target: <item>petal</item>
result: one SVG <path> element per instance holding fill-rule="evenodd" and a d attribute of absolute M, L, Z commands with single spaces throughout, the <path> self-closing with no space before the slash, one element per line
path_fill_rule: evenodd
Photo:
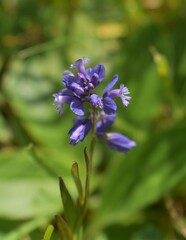
<path fill-rule="evenodd" d="M 85 59 L 79 59 L 74 63 L 76 64 L 72 64 L 71 63 L 70 68 L 75 69 L 73 68 L 77 68 L 79 72 L 80 73 L 84 74 L 86 77 L 86 71 L 84 65 L 85 64 L 89 62 L 89 59 L 87 58 L 83 58 Z"/>
<path fill-rule="evenodd" d="M 130 93 L 127 87 L 125 87 L 122 83 L 120 86 L 120 89 L 114 89 L 108 92 L 107 95 L 109 97 L 113 99 L 117 97 L 120 97 L 122 101 L 124 106 L 128 106 L 129 102 L 129 101 L 131 98 L 131 97 L 126 95 L 126 94 L 130 94 Z"/>
<path fill-rule="evenodd" d="M 129 102 L 129 100 L 132 98 L 130 96 L 126 96 L 126 94 L 130 94 L 130 93 L 127 87 L 125 86 L 123 85 L 125 84 L 121 84 L 120 87 L 120 95 L 124 106 L 128 106 Z"/>
<path fill-rule="evenodd" d="M 103 135 L 108 129 L 115 121 L 117 115 L 116 114 L 112 114 L 108 115 L 103 112 L 101 112 L 99 118 L 101 119 L 97 122 L 96 127 L 96 129 L 98 136 Z"/>
<path fill-rule="evenodd" d="M 125 97 L 121 97 L 123 105 L 126 106 L 128 106 L 129 102 L 129 100 L 132 98 L 129 96 L 123 96 Z"/>
<path fill-rule="evenodd" d="M 99 75 L 96 73 L 95 72 L 91 78 L 91 82 L 94 86 L 94 88 L 100 83 L 99 79 Z"/>
<path fill-rule="evenodd" d="M 118 133 L 112 132 L 114 133 L 107 133 L 106 135 L 106 139 L 109 146 L 110 147 L 115 150 L 120 152 L 124 152 L 126 153 L 132 148 L 136 146 L 136 143 L 135 142 L 131 140 L 127 137 L 119 133 Z"/>
<path fill-rule="evenodd" d="M 113 99 L 112 101 L 112 99 L 108 97 L 104 97 L 103 100 L 103 109 L 106 114 L 114 114 L 116 112 L 117 106 L 114 101 Z"/>
<path fill-rule="evenodd" d="M 103 105 L 102 100 L 97 94 L 93 94 L 90 96 L 90 100 L 91 104 L 95 107 L 98 107 L 103 108 Z"/>
<path fill-rule="evenodd" d="M 74 92 L 70 89 L 64 88 L 66 89 L 62 89 L 58 94 L 61 96 L 69 96 L 73 97 L 74 96 Z"/>
<path fill-rule="evenodd" d="M 71 83 L 76 81 L 76 77 L 70 72 L 69 71 L 65 71 L 63 75 L 62 83 L 63 83 L 67 88 Z"/>
<path fill-rule="evenodd" d="M 69 132 L 70 136 L 70 144 L 75 145 L 80 141 L 83 141 L 86 136 L 90 130 L 91 128 L 91 121 L 88 119 L 78 117 L 74 119 L 74 125 L 72 129 L 71 128 Z"/>
<path fill-rule="evenodd" d="M 86 120 L 88 119 L 84 116 L 77 116 L 77 117 L 73 119 L 73 125 L 75 126 L 76 125 L 80 125 L 81 124 Z"/>
<path fill-rule="evenodd" d="M 87 75 L 89 75 L 91 77 L 93 74 L 94 73 L 92 68 L 87 68 L 86 71 Z"/>
<path fill-rule="evenodd" d="M 75 63 L 70 65 L 71 70 L 72 69 L 81 67 L 83 65 L 88 63 L 89 61 L 90 63 L 90 59 L 88 58 L 84 58 L 82 59 L 78 59 Z"/>
<path fill-rule="evenodd" d="M 115 85 L 118 80 L 118 75 L 115 75 L 110 82 L 106 87 L 104 90 L 103 96 L 104 95 Z"/>
<path fill-rule="evenodd" d="M 83 87 L 79 84 L 74 82 L 75 83 L 72 83 L 70 87 L 74 92 L 76 96 L 80 96 L 80 95 L 84 94 L 85 91 Z"/>
<path fill-rule="evenodd" d="M 84 84 L 80 81 L 79 81 L 78 77 L 80 76 L 76 77 L 73 75 L 67 74 L 69 75 L 65 75 L 63 78 L 63 83 L 68 89 L 73 90 L 76 96 L 79 95 L 77 96 L 84 94 L 84 89 L 82 85 Z M 84 78 L 84 75 L 83 76 Z"/>
<path fill-rule="evenodd" d="M 78 98 L 74 98 L 71 102 L 70 104 L 70 108 L 76 115 L 83 116 L 85 112 L 85 109 L 83 104 Z"/>
<path fill-rule="evenodd" d="M 68 103 L 69 104 L 73 98 L 73 97 L 66 95 L 61 95 L 61 91 L 60 93 L 57 93 L 53 94 L 54 100 L 54 105 L 60 114 L 63 114 L 64 110 L 63 112 L 63 105 L 64 103 Z"/>
<path fill-rule="evenodd" d="M 98 66 L 97 64 L 93 70 L 93 72 L 97 74 L 99 77 L 99 82 L 101 82 L 105 76 L 105 69 L 104 65 L 100 64 L 98 64 Z"/>

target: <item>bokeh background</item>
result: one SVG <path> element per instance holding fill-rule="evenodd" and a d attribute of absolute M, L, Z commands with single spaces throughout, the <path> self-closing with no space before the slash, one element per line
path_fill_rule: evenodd
<path fill-rule="evenodd" d="M 57 177 L 62 175 L 74 197 L 76 193 L 71 179 L 70 170 L 72 162 L 76 159 L 80 166 L 82 179 L 84 175 L 83 148 L 89 144 L 89 137 L 75 148 L 69 144 L 68 130 L 72 127 L 73 115 L 66 106 L 64 115 L 60 116 L 54 108 L 52 94 L 59 91 L 62 87 L 61 80 L 63 71 L 78 58 L 87 57 L 91 58 L 90 67 L 102 62 L 106 68 L 106 77 L 98 89 L 101 93 L 114 74 L 119 74 L 119 83 L 123 83 L 129 88 L 132 97 L 131 104 L 125 109 L 118 99 L 118 119 L 112 129 L 128 136 L 137 142 L 137 147 L 126 155 L 109 150 L 104 142 L 98 142 L 95 154 L 92 187 L 93 194 L 90 203 L 93 214 L 90 230 L 99 233 L 95 239 L 104 240 L 166 240 L 186 239 L 186 123 L 185 119 L 186 105 L 186 0 L 181 0 L 77 0 L 0 0 L 0 128 L 0 240 L 22 240 L 41 239 L 47 225 L 52 219 L 54 215 L 62 210 Z M 53 239 L 58 239 L 54 234 Z"/>

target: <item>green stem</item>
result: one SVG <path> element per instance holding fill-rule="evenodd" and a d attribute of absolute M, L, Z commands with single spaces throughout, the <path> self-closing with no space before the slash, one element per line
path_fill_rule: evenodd
<path fill-rule="evenodd" d="M 92 128 L 92 138 L 90 146 L 89 155 L 90 162 L 91 164 L 90 163 L 91 167 L 91 171 L 92 169 L 92 164 L 94 151 L 96 142 L 96 110 L 97 109 L 93 108 L 93 113 Z"/>
<path fill-rule="evenodd" d="M 87 173 L 87 180 L 85 190 L 85 197 L 86 201 L 85 201 L 87 204 L 87 200 L 90 194 L 90 180 L 92 172 L 92 167 L 93 157 L 96 141 L 96 112 L 95 108 L 93 108 L 93 112 L 92 127 L 92 137 L 90 145 L 88 160 L 87 162 L 88 162 L 86 171 Z"/>
<path fill-rule="evenodd" d="M 86 173 L 85 190 L 85 195 L 84 199 L 83 212 L 82 212 L 84 220 L 85 220 L 86 215 L 87 211 L 87 207 L 88 199 L 90 195 L 90 182 L 92 171 L 93 166 L 92 168 L 93 157 L 96 141 L 96 110 L 94 107 L 92 113 L 93 114 L 92 125 L 92 137 L 89 150 L 89 154 L 88 155 L 85 148 L 85 150 L 84 155 L 85 153 L 86 169 Z"/>

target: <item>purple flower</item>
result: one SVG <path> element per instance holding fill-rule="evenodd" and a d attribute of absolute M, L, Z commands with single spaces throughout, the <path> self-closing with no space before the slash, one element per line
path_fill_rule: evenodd
<path fill-rule="evenodd" d="M 125 136 L 119 133 L 107 133 L 109 127 L 114 123 L 116 118 L 116 114 L 105 114 L 103 111 L 99 114 L 98 119 L 99 119 L 96 125 L 96 132 L 98 137 L 106 140 L 109 147 L 117 151 L 127 153 L 132 147 L 136 146 L 136 143 Z"/>
<path fill-rule="evenodd" d="M 92 90 L 94 90 L 99 84 L 103 79 L 105 76 L 105 69 L 103 65 L 101 64 L 96 65 L 93 69 L 91 68 L 85 69 L 84 64 L 85 64 L 90 60 L 86 58 L 84 59 L 80 59 L 75 62 L 75 64 L 71 64 L 71 69 L 77 68 L 79 72 L 75 75 L 69 71 L 64 71 L 63 78 L 62 82 L 66 88 L 60 91 L 59 93 L 53 94 L 54 100 L 57 110 L 61 113 L 63 113 L 63 105 L 64 103 L 68 103 L 70 105 L 70 109 L 77 115 L 81 116 L 85 114 L 85 110 L 84 103 L 89 102 L 90 102 L 90 95 L 92 94 Z"/>
<path fill-rule="evenodd" d="M 117 89 L 111 90 L 118 80 L 118 75 L 115 75 L 108 85 L 106 87 L 104 91 L 103 96 L 102 98 L 97 95 L 98 94 L 93 94 L 90 96 L 90 100 L 91 104 L 95 107 L 99 107 L 101 109 L 107 114 L 113 114 L 116 112 L 117 108 L 117 107 L 113 99 L 117 97 L 119 97 L 121 98 L 124 105 L 125 106 L 127 106 L 129 104 L 129 100 L 132 98 L 129 96 L 125 96 L 130 93 L 128 90 L 129 89 L 122 84 L 120 85 L 120 89 Z"/>
<path fill-rule="evenodd" d="M 118 80 L 118 75 L 115 75 L 108 85 L 106 87 L 104 91 L 103 98 L 108 98 L 113 99 L 117 97 L 120 97 L 122 101 L 124 106 L 127 106 L 129 104 L 129 100 L 132 98 L 129 96 L 125 96 L 128 94 L 130 94 L 130 92 L 129 92 L 127 87 L 123 86 L 125 85 L 123 84 L 120 85 L 120 89 L 115 89 L 111 90 Z M 112 91 L 109 91 L 110 90 Z"/>
<path fill-rule="evenodd" d="M 85 70 L 84 65 L 88 63 L 89 61 L 90 63 L 90 59 L 88 58 L 84 58 L 82 59 L 78 59 L 75 63 L 70 65 L 70 68 L 73 69 L 77 68 L 79 71 L 80 72 L 85 73 Z"/>
<path fill-rule="evenodd" d="M 123 85 L 125 84 L 121 84 L 120 87 L 120 89 L 115 89 L 109 92 L 108 95 L 109 97 L 113 99 L 113 98 L 120 97 L 122 101 L 124 106 L 128 106 L 129 102 L 129 101 L 131 98 L 130 96 L 126 96 L 126 94 L 130 94 L 130 92 L 129 92 L 127 87 L 125 86 Z"/>
<path fill-rule="evenodd" d="M 105 136 L 108 146 L 117 151 L 126 153 L 132 148 L 136 146 L 136 143 L 135 142 L 131 140 L 127 137 L 119 133 L 113 132 L 111 133 L 106 133 Z"/>
<path fill-rule="evenodd" d="M 63 77 L 63 83 L 67 88 L 71 89 L 80 97 L 90 95 L 90 93 L 94 88 L 98 86 L 105 76 L 105 69 L 103 65 L 101 64 L 96 65 L 95 68 L 92 69 L 92 68 L 85 69 L 84 64 L 88 63 L 89 61 L 89 59 L 85 58 L 83 59 L 79 59 L 74 63 L 76 64 L 71 64 L 71 67 L 72 69 L 77 68 L 78 70 L 78 72 L 76 76 L 70 72 L 69 71 L 65 71 Z"/>
<path fill-rule="evenodd" d="M 91 128 L 91 120 L 84 117 L 78 117 L 74 119 L 74 124 L 73 128 L 71 128 L 69 132 L 70 136 L 70 144 L 75 145 L 80 141 L 83 141 L 86 136 L 90 130 Z"/>
<path fill-rule="evenodd" d="M 53 94 L 54 100 L 54 104 L 56 107 L 56 108 L 60 114 L 63 114 L 63 107 L 64 103 L 66 103 L 70 105 L 70 109 L 76 114 L 82 116 L 80 115 L 84 115 L 85 109 L 83 104 L 80 98 L 79 98 L 75 96 L 73 91 L 69 89 L 65 88 L 58 93 Z"/>
<path fill-rule="evenodd" d="M 69 71 L 64 71 L 63 75 L 62 82 L 65 87 L 60 92 L 53 94 L 54 100 L 54 104 L 59 113 L 63 114 L 63 105 L 68 104 L 72 112 L 78 115 L 74 120 L 73 125 L 69 132 L 70 138 L 70 144 L 75 145 L 80 141 L 83 141 L 86 136 L 93 126 L 94 126 L 93 121 L 96 121 L 96 129 L 93 129 L 95 134 L 98 138 L 105 139 L 110 147 L 115 150 L 122 152 L 126 152 L 136 145 L 134 141 L 119 133 L 108 133 L 108 130 L 113 123 L 115 123 L 117 106 L 114 100 L 116 97 L 120 97 L 122 101 L 124 106 L 128 105 L 131 98 L 128 94 L 129 94 L 128 88 L 121 84 L 119 89 L 112 89 L 118 81 L 118 75 L 115 75 L 109 83 L 106 87 L 105 87 L 102 98 L 94 92 L 95 88 L 101 83 L 105 76 L 105 70 L 104 65 L 100 64 L 97 65 L 93 68 L 88 68 L 86 69 L 84 65 L 90 61 L 87 57 L 82 59 L 78 59 L 75 63 L 70 66 L 71 69 L 75 69 L 77 73 L 75 74 Z M 85 106 L 89 108 L 87 110 Z"/>
<path fill-rule="evenodd" d="M 96 124 L 96 132 L 98 136 L 99 137 L 103 137 L 108 129 L 115 121 L 117 115 L 116 114 L 112 114 L 108 115 L 106 114 L 102 111 L 103 112 L 100 112 L 97 118 L 98 118 L 98 120 Z"/>

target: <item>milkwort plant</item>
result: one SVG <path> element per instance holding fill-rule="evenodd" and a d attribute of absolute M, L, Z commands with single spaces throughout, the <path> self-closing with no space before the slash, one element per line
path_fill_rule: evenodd
<path fill-rule="evenodd" d="M 84 154 L 86 166 L 86 173 L 85 186 L 83 187 L 79 174 L 79 168 L 77 162 L 74 162 L 71 169 L 73 178 L 78 192 L 78 198 L 75 203 L 60 176 L 59 182 L 64 211 L 63 216 L 58 215 L 55 217 L 55 221 L 60 238 L 67 240 L 85 239 L 85 219 L 87 211 L 87 203 L 90 189 L 90 180 L 92 169 L 92 163 L 95 146 L 96 141 L 98 138 L 104 140 L 111 149 L 121 152 L 126 153 L 132 148 L 136 146 L 136 143 L 132 140 L 118 132 L 108 132 L 108 128 L 115 122 L 117 115 L 116 116 L 117 106 L 114 99 L 120 97 L 124 107 L 128 106 L 131 97 L 129 95 L 130 93 L 127 87 L 121 84 L 119 88 L 113 89 L 118 80 L 118 75 L 115 75 L 105 88 L 101 97 L 95 92 L 97 87 L 105 78 L 105 67 L 101 64 L 96 65 L 94 68 L 84 68 L 89 61 L 88 58 L 79 59 L 69 67 L 74 70 L 75 74 L 70 71 L 64 71 L 62 81 L 64 88 L 57 93 L 53 94 L 54 100 L 54 104 L 60 115 L 64 113 L 63 105 L 68 104 L 71 110 L 76 116 L 73 121 L 73 127 L 69 130 L 70 140 L 70 144 L 76 145 L 86 137 L 89 132 L 91 132 L 91 140 L 89 150 L 84 149 Z"/>

